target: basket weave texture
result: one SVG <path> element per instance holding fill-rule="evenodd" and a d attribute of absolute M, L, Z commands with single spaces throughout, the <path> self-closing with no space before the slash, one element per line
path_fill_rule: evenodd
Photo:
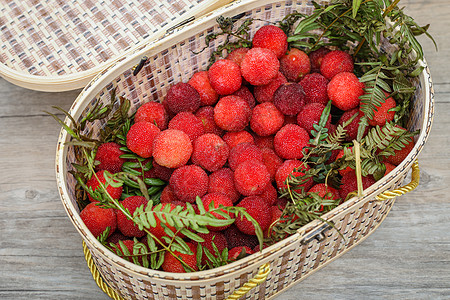
<path fill-rule="evenodd" d="M 61 131 L 58 144 L 56 161 L 58 186 L 63 204 L 72 222 L 81 235 L 92 255 L 94 262 L 105 281 L 125 299 L 224 299 L 255 275 L 262 264 L 269 263 L 271 270 L 265 282 L 245 295 L 245 299 L 264 299 L 272 297 L 340 256 L 370 235 L 381 223 L 387 215 L 395 200 L 377 201 L 375 197 L 383 191 L 401 186 L 427 139 L 433 118 L 433 90 L 427 66 L 418 79 L 413 111 L 408 129 L 421 131 L 414 148 L 407 158 L 388 175 L 364 191 L 364 197 L 350 199 L 322 217 L 334 224 L 334 228 L 318 220 L 309 223 L 292 236 L 260 252 L 225 266 L 211 270 L 184 274 L 170 273 L 142 268 L 122 259 L 107 250 L 96 240 L 81 221 L 75 198 L 75 180 L 68 172 L 76 158 L 73 147 L 64 144 L 70 139 L 65 130 Z M 295 10 L 310 14 L 314 8 L 309 1 L 259 1 L 245 0 L 232 3 L 160 40 L 145 46 L 131 57 L 125 58 L 96 77 L 81 93 L 74 103 L 69 113 L 77 120 L 81 119 L 95 102 L 109 102 L 109 92 L 117 87 L 117 94 L 131 99 L 133 111 L 144 102 L 162 100 L 171 84 L 187 81 L 194 72 L 206 69 L 211 51 L 224 41 L 220 39 L 211 42 L 210 48 L 197 54 L 205 45 L 206 34 L 219 30 L 214 19 L 220 15 L 232 17 L 244 13 L 244 18 L 262 19 L 268 22 L 253 22 L 252 33 L 270 21 L 277 21 Z M 146 64 L 136 76 L 132 75 L 134 64 L 144 55 L 148 57 Z M 95 138 L 105 124 L 97 121 L 86 128 Z M 382 45 L 388 53 L 391 44 L 386 43 Z"/>
<path fill-rule="evenodd" d="M 167 29 L 180 21 L 198 13 L 203 14 L 211 8 L 230 2 L 222 0 L 182 0 L 160 1 L 153 0 L 139 1 L 109 0 L 102 1 L 20 0 L 11 0 L 0 6 L 0 75 L 24 87 L 52 91 L 65 90 L 82 87 L 98 72 L 127 51 L 131 50 L 144 40 L 163 35 Z M 55 79 L 61 81 L 57 87 L 54 83 Z M 33 86 L 29 81 L 41 84 Z"/>

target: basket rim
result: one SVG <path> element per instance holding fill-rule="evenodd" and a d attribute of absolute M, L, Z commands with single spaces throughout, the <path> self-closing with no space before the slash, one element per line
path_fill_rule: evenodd
<path fill-rule="evenodd" d="M 66 186 L 64 177 L 67 170 L 65 163 L 67 148 L 64 143 L 69 140 L 70 136 L 62 127 L 58 140 L 56 158 L 56 177 L 60 196 L 67 214 L 89 248 L 93 247 L 108 259 L 121 267 L 144 276 L 152 276 L 156 278 L 197 282 L 228 274 L 243 268 L 249 267 L 253 264 L 259 265 L 267 260 L 277 251 L 297 241 L 313 228 L 322 223 L 318 220 L 313 221 L 303 227 L 295 234 L 263 250 L 237 261 L 218 268 L 188 273 L 173 273 L 141 267 L 121 258 L 105 248 L 98 241 L 89 231 L 82 221 L 71 201 Z M 261 7 L 267 3 L 271 3 L 275 1 L 265 0 L 261 1 L 255 0 L 237 0 L 177 30 L 172 34 L 157 41 L 152 42 L 130 56 L 112 65 L 94 78 L 83 90 L 72 105 L 69 113 L 75 113 L 75 119 L 79 118 L 76 114 L 83 110 L 83 100 L 90 99 L 95 95 L 107 84 L 111 82 L 110 78 L 134 65 L 133 62 L 137 61 L 149 51 L 155 51 L 164 44 L 173 43 L 190 31 L 192 27 L 197 27 L 214 19 L 218 16 L 226 14 L 235 15 L 231 12 L 250 6 Z M 389 183 L 405 174 L 409 170 L 421 151 L 429 135 L 434 115 L 434 93 L 430 71 L 425 60 L 418 62 L 425 67 L 419 77 L 425 81 L 423 86 L 425 98 L 423 121 L 422 127 L 414 147 L 405 160 L 386 176 L 381 179 L 364 191 L 364 197 L 360 198 L 355 197 L 348 200 L 333 210 L 324 215 L 322 219 L 329 220 L 355 205 L 362 205 L 387 188 Z M 70 120 L 66 119 L 65 123 L 70 126 Z"/>

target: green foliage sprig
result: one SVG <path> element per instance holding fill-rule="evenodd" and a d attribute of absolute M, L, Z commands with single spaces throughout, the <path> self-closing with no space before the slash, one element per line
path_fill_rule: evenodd
<path fill-rule="evenodd" d="M 429 25 L 420 26 L 398 6 L 399 0 L 332 0 L 328 5 L 322 6 L 313 1 L 316 10 L 310 15 L 294 13 L 286 17 L 282 22 L 286 28 L 290 26 L 288 41 L 291 47 L 296 47 L 310 52 L 322 47 L 339 47 L 353 54 L 356 64 L 355 72 L 359 75 L 366 86 L 362 101 L 361 110 L 363 114 L 360 123 L 357 140 L 361 141 L 362 135 L 376 106 L 385 102 L 386 96 L 383 91 L 390 92 L 397 102 L 395 121 L 403 127 L 409 112 L 409 103 L 415 90 L 415 82 L 409 79 L 419 76 L 424 67 L 417 63 L 423 59 L 423 49 L 415 37 L 424 33 L 436 44 L 434 40 L 428 32 Z M 385 53 L 379 46 L 383 37 L 396 46 L 392 53 Z M 295 27 L 295 20 L 300 20 Z"/>
<path fill-rule="evenodd" d="M 331 193 L 327 193 L 324 197 L 320 197 L 317 193 L 308 193 L 303 196 L 301 200 L 297 201 L 288 201 L 285 208 L 283 210 L 282 214 L 277 222 L 271 225 L 269 229 L 270 235 L 265 241 L 269 243 L 273 243 L 281 240 L 291 235 L 296 233 L 298 229 L 312 221 L 318 219 L 324 221 L 321 217 L 324 213 L 328 212 L 339 205 L 341 199 L 331 199 Z"/>
<path fill-rule="evenodd" d="M 225 265 L 231 262 L 228 255 L 228 248 L 226 247 L 220 252 L 218 248 L 215 244 L 213 239 L 211 243 L 213 250 L 213 254 L 205 247 L 203 247 L 199 242 L 197 245 L 197 259 L 199 270 L 211 269 Z M 206 264 L 201 264 L 202 260 L 203 253 L 206 257 Z"/>
<path fill-rule="evenodd" d="M 216 20 L 220 30 L 221 31 L 209 34 L 205 38 L 205 42 L 206 46 L 197 53 L 199 53 L 210 47 L 209 46 L 210 42 L 216 39 L 221 36 L 225 36 L 225 41 L 216 47 L 216 49 L 212 53 L 209 60 L 209 66 L 211 66 L 218 58 L 222 58 L 235 49 L 240 48 L 251 48 L 252 44 L 250 33 L 250 27 L 255 19 L 249 18 L 245 19 L 236 29 L 235 27 L 238 20 L 243 17 L 243 14 L 235 17 L 227 17 L 219 16 Z"/>
<path fill-rule="evenodd" d="M 314 181 L 318 183 L 328 183 L 335 187 L 339 185 L 338 173 L 334 164 L 329 162 L 329 161 L 332 156 L 334 151 L 342 149 L 346 134 L 346 127 L 356 118 L 358 114 L 353 115 L 350 119 L 343 123 L 338 125 L 333 133 L 328 134 L 327 122 L 330 117 L 331 111 L 331 100 L 329 102 L 323 111 L 319 120 L 318 124 L 314 124 L 311 133 L 312 138 L 309 145 L 303 149 L 303 156 L 302 161 L 316 171 L 312 177 Z"/>
<path fill-rule="evenodd" d="M 111 103 L 107 105 L 112 108 L 113 102 L 117 97 L 119 105 L 118 109 L 108 119 L 104 128 L 100 133 L 100 140 L 103 142 L 108 142 L 113 141 L 126 146 L 126 135 L 131 125 L 131 116 L 129 114 L 131 104 L 129 100 L 122 96 L 116 96 L 116 89 L 113 89 L 110 95 Z M 99 119 L 103 119 L 107 116 L 96 118 Z"/>
<path fill-rule="evenodd" d="M 395 150 L 401 150 L 411 141 L 414 136 L 418 134 L 418 131 L 412 132 L 400 127 L 396 126 L 394 122 L 389 122 L 382 127 L 378 126 L 371 128 L 362 140 L 360 144 L 361 174 L 364 176 L 373 175 L 376 180 L 378 180 L 384 176 L 385 170 L 384 158 L 395 154 Z M 356 155 L 350 146 L 349 147 L 344 148 L 344 156 L 339 161 L 339 168 L 344 169 L 348 167 L 356 170 Z"/>

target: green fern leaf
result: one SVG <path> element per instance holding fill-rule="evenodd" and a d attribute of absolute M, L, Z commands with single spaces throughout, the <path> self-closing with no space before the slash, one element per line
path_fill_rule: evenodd
<path fill-rule="evenodd" d="M 204 242 L 204 239 L 200 237 L 200 236 L 193 232 L 185 228 L 182 228 L 179 232 L 188 238 L 196 242 L 200 243 Z"/>

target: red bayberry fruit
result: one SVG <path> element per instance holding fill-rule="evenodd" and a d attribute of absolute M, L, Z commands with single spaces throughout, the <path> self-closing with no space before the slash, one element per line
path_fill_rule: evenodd
<path fill-rule="evenodd" d="M 388 162 L 383 162 L 383 165 L 384 163 L 386 169 L 384 175 L 384 176 L 388 175 L 391 171 L 395 169 L 396 166 Z"/>
<path fill-rule="evenodd" d="M 285 116 L 285 120 L 284 125 L 291 124 L 297 125 L 297 116 L 293 115 L 295 116 Z"/>
<path fill-rule="evenodd" d="M 278 198 L 277 201 L 276 205 L 279 209 L 284 210 L 286 207 L 288 200 L 287 198 Z M 312 187 L 312 184 L 311 185 Z"/>
<path fill-rule="evenodd" d="M 209 253 L 216 257 L 222 253 L 225 248 L 228 248 L 228 244 L 226 239 L 223 233 L 215 231 L 206 234 L 202 233 L 198 233 L 199 236 L 205 240 L 201 244 L 201 246 L 209 251 Z M 207 262 L 210 262 L 209 257 L 208 259 L 206 255 L 203 251 L 202 255 L 202 259 L 201 260 L 203 265 L 207 264 Z M 217 250 L 218 253 L 216 253 L 216 248 Z"/>
<path fill-rule="evenodd" d="M 167 272 L 178 273 L 186 273 L 186 269 L 191 270 L 197 271 L 198 269 L 196 255 L 197 248 L 195 244 L 190 242 L 186 242 L 192 254 L 185 254 L 178 251 L 173 251 L 174 255 L 167 251 L 164 256 L 164 261 L 162 265 L 162 269 Z M 183 265 L 175 256 L 182 260 L 188 267 L 184 267 Z"/>
<path fill-rule="evenodd" d="M 298 114 L 301 109 L 306 103 L 306 96 L 301 85 L 297 83 L 288 82 L 288 83 L 283 84 L 275 91 L 274 96 L 274 105 L 285 115 L 290 116 L 294 116 Z"/>
<path fill-rule="evenodd" d="M 272 184 L 268 184 L 262 193 L 258 194 L 257 196 L 261 198 L 270 206 L 275 205 L 276 201 L 277 203 L 278 194 L 276 189 Z"/>
<path fill-rule="evenodd" d="M 231 261 L 235 261 L 239 259 L 237 258 L 241 258 L 254 253 L 254 252 L 250 247 L 246 246 L 238 246 L 240 247 L 235 247 L 229 250 L 228 255 L 228 259 Z"/>
<path fill-rule="evenodd" d="M 165 181 L 168 181 L 174 169 L 165 167 L 160 165 L 154 160 L 153 159 L 152 164 L 153 168 L 149 171 L 153 171 L 152 174 L 153 176 L 146 178 L 151 178 L 153 177 L 158 178 Z"/>
<path fill-rule="evenodd" d="M 187 163 L 191 156 L 193 148 L 190 138 L 187 134 L 179 130 L 168 129 L 163 131 L 155 137 L 153 145 L 153 156 L 155 161 L 160 165 L 169 168 L 176 168 L 184 165 Z"/>
<path fill-rule="evenodd" d="M 119 256 L 128 261 L 133 262 L 133 257 L 132 259 L 134 245 L 135 243 L 134 241 L 127 238 L 119 241 L 115 243 L 116 247 L 119 249 L 120 253 Z M 120 241 L 125 246 L 127 251 L 128 251 L 129 255 L 123 250 Z M 142 259 L 139 259 L 140 263 L 142 263 Z"/>
<path fill-rule="evenodd" d="M 199 94 L 202 107 L 203 106 L 210 105 L 214 105 L 217 101 L 219 96 L 218 94 L 211 85 L 209 81 L 208 75 L 208 71 L 200 71 L 195 73 L 194 73 L 188 82 L 191 86 L 195 88 Z"/>
<path fill-rule="evenodd" d="M 275 91 L 283 84 L 288 82 L 284 75 L 280 72 L 278 72 L 276 77 L 267 84 L 265 85 L 255 86 L 254 89 L 254 94 L 256 99 L 259 103 L 270 102 L 274 102 L 274 95 Z"/>
<path fill-rule="evenodd" d="M 261 149 L 265 148 L 274 149 L 274 135 L 262 137 L 257 135 L 254 136 L 255 144 L 255 145 Z"/>
<path fill-rule="evenodd" d="M 251 235 L 245 234 L 239 230 L 235 224 L 233 224 L 225 230 L 223 232 L 227 240 L 229 248 L 230 249 L 237 247 L 243 246 L 247 246 L 251 248 L 253 248 L 257 245 L 259 244 L 257 237 L 255 235 Z"/>
<path fill-rule="evenodd" d="M 202 122 L 204 129 L 205 133 L 212 133 L 220 136 L 223 134 L 223 130 L 217 126 L 214 120 L 214 107 L 210 106 L 202 106 L 195 114 L 195 116 Z"/>
<path fill-rule="evenodd" d="M 176 196 L 174 192 L 172 187 L 169 185 L 166 185 L 161 193 L 160 200 L 161 203 L 172 203 L 179 200 Z"/>
<path fill-rule="evenodd" d="M 256 102 L 254 97 L 252 93 L 247 86 L 241 86 L 237 91 L 232 94 L 233 95 L 238 96 L 245 100 L 249 105 L 252 110 L 255 106 Z"/>
<path fill-rule="evenodd" d="M 318 73 L 311 73 L 313 74 L 308 74 L 299 82 L 302 86 L 306 96 L 308 103 L 320 103 L 324 105 L 328 103 L 329 99 L 328 95 L 327 88 L 329 81 L 322 75 Z"/>
<path fill-rule="evenodd" d="M 274 205 L 270 207 L 271 215 L 271 222 L 268 229 L 264 232 L 264 236 L 269 238 L 272 233 L 272 229 L 274 225 L 278 223 L 279 220 L 282 215 L 282 210 L 277 206 L 279 205 Z M 259 245 L 253 249 L 256 251 L 259 251 Z M 265 248 L 263 244 L 263 249 Z"/>
<path fill-rule="evenodd" d="M 261 150 L 255 145 L 250 143 L 240 143 L 231 149 L 230 154 L 228 160 L 229 165 L 232 170 L 236 170 L 237 167 L 242 163 L 248 160 L 255 160 L 263 162 L 263 158 Z"/>
<path fill-rule="evenodd" d="M 232 132 L 228 132 L 223 135 L 223 140 L 227 143 L 230 148 L 231 149 L 235 147 L 237 145 L 243 143 L 247 143 L 254 144 L 254 138 L 248 131 L 242 130 L 244 131 Z"/>
<path fill-rule="evenodd" d="M 282 165 L 283 161 L 275 152 L 275 151 L 269 148 L 262 148 L 261 151 L 263 157 L 263 161 L 269 172 L 271 180 L 274 180 L 276 172 L 281 165 Z"/>
<path fill-rule="evenodd" d="M 111 234 L 106 240 L 106 241 L 108 244 L 111 243 L 116 244 L 121 240 L 125 240 L 129 239 L 128 237 L 124 236 L 121 232 L 116 230 L 116 231 Z"/>
<path fill-rule="evenodd" d="M 354 64 L 351 55 L 346 52 L 339 50 L 335 50 L 326 54 L 322 59 L 320 70 L 321 74 L 330 80 L 339 73 L 344 72 L 348 72 L 352 73 L 354 69 Z"/>
<path fill-rule="evenodd" d="M 271 220 L 271 216 L 270 205 L 267 204 L 265 200 L 258 196 L 252 196 L 244 198 L 240 201 L 237 207 L 241 207 L 245 208 L 247 212 L 250 216 L 254 218 L 261 228 L 262 231 L 264 231 L 269 227 Z M 246 218 L 237 217 L 235 223 L 239 230 L 246 234 L 252 235 L 256 234 L 254 224 Z"/>
<path fill-rule="evenodd" d="M 239 200 L 240 194 L 236 189 L 234 182 L 234 173 L 231 169 L 227 168 L 222 168 L 210 174 L 209 179 L 208 193 L 221 193 L 227 196 L 233 202 L 231 203 L 235 203 Z"/>
<path fill-rule="evenodd" d="M 208 71 L 208 77 L 211 84 L 215 91 L 220 95 L 229 95 L 237 91 L 241 86 L 242 82 L 242 78 L 241 71 L 239 65 L 232 61 L 227 59 L 220 59 L 212 64 Z"/>
<path fill-rule="evenodd" d="M 341 72 L 333 77 L 330 81 L 327 88 L 328 97 L 332 102 L 333 105 L 342 110 L 345 111 L 358 107 L 360 103 L 359 97 L 364 94 L 364 84 L 357 78 L 355 74 L 347 72 Z"/>
<path fill-rule="evenodd" d="M 193 144 L 192 162 L 195 164 L 200 166 L 208 171 L 213 172 L 223 167 L 223 166 L 227 161 L 229 154 L 230 150 L 228 145 L 223 139 L 218 136 L 214 134 L 204 134 L 196 139 Z"/>
<path fill-rule="evenodd" d="M 320 183 L 316 184 L 308 190 L 308 193 L 316 193 L 321 197 L 325 199 L 330 199 L 335 200 L 339 198 L 339 192 L 335 189 L 334 188 L 323 183 Z M 327 196 L 325 195 L 330 194 Z"/>
<path fill-rule="evenodd" d="M 138 229 L 138 227 L 132 220 L 128 219 L 123 212 L 119 211 L 117 213 L 117 226 L 121 233 L 129 237 L 141 237 L 145 235 L 144 231 Z M 139 207 L 148 203 L 148 201 L 145 197 L 141 196 L 131 196 L 124 199 L 121 203 L 126 210 L 127 208 L 131 215 L 133 215 L 134 211 Z"/>
<path fill-rule="evenodd" d="M 320 72 L 320 69 L 323 57 L 331 51 L 328 48 L 322 47 L 312 52 L 309 55 L 311 66 L 311 72 Z"/>
<path fill-rule="evenodd" d="M 242 75 L 250 84 L 255 85 L 266 85 L 273 79 L 277 76 L 279 69 L 279 62 L 274 52 L 268 49 L 264 48 L 251 48 L 247 53 L 243 59 L 241 63 L 241 71 Z"/>
<path fill-rule="evenodd" d="M 270 175 L 266 167 L 262 162 L 255 160 L 248 160 L 238 165 L 234 173 L 234 180 L 236 189 L 244 196 L 248 196 L 261 194 L 270 182 Z"/>
<path fill-rule="evenodd" d="M 348 172 L 354 172 L 354 168 L 353 170 L 350 166 L 346 167 L 345 169 L 341 169 L 338 171 L 340 175 L 343 175 Z M 344 149 L 340 149 L 335 159 L 336 160 L 341 159 L 344 155 Z"/>
<path fill-rule="evenodd" d="M 86 226 L 89 230 L 96 238 L 100 236 L 108 227 L 110 228 L 108 236 L 111 236 L 117 228 L 117 222 L 116 213 L 114 209 L 110 208 L 104 208 L 100 206 L 95 203 L 89 203 L 80 213 L 80 217 Z"/>
<path fill-rule="evenodd" d="M 126 141 L 127 146 L 131 151 L 144 158 L 152 157 L 153 152 L 153 142 L 156 136 L 160 133 L 160 129 L 155 125 L 151 123 L 143 121 L 134 124 L 131 126 L 127 134 Z"/>
<path fill-rule="evenodd" d="M 106 178 L 104 177 L 105 173 L 105 170 L 102 170 L 97 172 L 85 183 L 88 187 L 92 188 L 93 191 L 98 190 L 96 189 L 101 188 L 100 185 L 101 184 L 105 187 L 108 194 L 114 199 L 118 199 L 120 198 L 122 194 L 123 188 L 122 186 L 115 187 L 106 183 Z M 88 192 L 88 197 L 91 202 L 97 202 L 92 197 Z"/>
<path fill-rule="evenodd" d="M 123 163 L 127 160 L 119 157 L 125 153 L 119 148 L 122 147 L 118 144 L 113 142 L 109 142 L 107 143 L 101 144 L 98 148 L 95 156 L 95 160 L 100 162 L 100 164 L 96 165 L 96 171 L 102 170 L 106 170 L 112 173 L 116 173 L 121 171 Z"/>
<path fill-rule="evenodd" d="M 369 125 L 373 126 L 377 126 L 377 125 L 381 127 L 385 125 L 387 123 L 385 122 L 390 122 L 394 119 L 395 111 L 388 111 L 396 107 L 396 103 L 395 100 L 386 93 L 385 92 L 386 97 L 385 102 L 381 103 L 381 105 L 376 107 L 374 111 L 374 115 L 373 117 L 368 119 L 368 121 Z M 365 105 L 361 102 L 361 109 Z"/>
<path fill-rule="evenodd" d="M 276 134 L 274 138 L 274 146 L 276 154 L 280 157 L 284 159 L 299 159 L 303 157 L 302 149 L 309 144 L 309 135 L 307 131 L 303 128 L 297 125 L 292 124 L 288 124 L 281 128 Z"/>
<path fill-rule="evenodd" d="M 297 116 L 297 122 L 299 126 L 303 128 L 309 133 L 314 129 L 314 127 L 313 129 L 314 124 L 318 124 L 320 120 L 320 118 L 326 106 L 320 103 L 309 103 L 304 106 Z M 327 128 L 331 123 L 331 114 L 330 114 L 327 121 L 326 126 Z"/>
<path fill-rule="evenodd" d="M 214 119 L 217 125 L 222 129 L 229 131 L 242 131 L 248 124 L 250 120 L 251 114 L 251 109 L 249 105 L 245 100 L 240 97 L 232 95 L 223 97 L 219 100 L 214 109 Z"/>
<path fill-rule="evenodd" d="M 362 113 L 360 112 L 359 107 L 352 109 L 343 113 L 338 122 L 338 125 L 342 125 L 349 120 L 356 114 L 357 114 L 356 118 L 353 119 L 345 128 L 346 132 L 345 141 L 351 141 L 357 138 L 358 129 L 361 117 L 362 117 Z M 367 133 L 370 127 L 366 127 L 363 135 L 364 137 Z"/>
<path fill-rule="evenodd" d="M 408 155 L 412 150 L 414 146 L 414 142 L 412 138 L 408 138 L 409 142 L 406 144 L 404 144 L 404 148 L 397 150 L 394 151 L 394 155 L 392 155 L 385 157 L 385 161 L 390 163 L 396 166 L 400 164 Z"/>
<path fill-rule="evenodd" d="M 273 103 L 269 102 L 265 102 L 258 105 L 253 109 L 250 124 L 251 129 L 259 136 L 268 136 L 274 134 L 283 126 L 284 122 L 284 115 L 277 109 Z"/>
<path fill-rule="evenodd" d="M 164 243 L 166 243 L 166 242 L 163 237 L 168 235 L 166 234 L 164 227 L 160 224 L 162 223 L 171 231 L 174 233 L 178 231 L 174 227 L 170 225 L 169 225 L 166 219 L 164 211 L 166 206 L 170 207 L 169 211 L 171 211 L 177 207 L 178 206 L 174 203 L 162 203 L 161 209 L 152 213 L 156 221 L 155 227 L 151 227 L 148 229 L 150 233 L 154 236 L 160 241 Z"/>
<path fill-rule="evenodd" d="M 310 59 L 306 53 L 296 48 L 292 48 L 289 52 L 280 59 L 280 70 L 289 82 L 297 82 L 301 80 L 306 74 L 310 73 L 311 69 Z"/>
<path fill-rule="evenodd" d="M 196 89 L 187 83 L 180 82 L 171 86 L 168 91 L 166 97 L 164 101 L 170 111 L 174 114 L 184 111 L 188 111 L 193 112 L 197 110 L 201 105 L 201 101 L 200 96 Z"/>
<path fill-rule="evenodd" d="M 143 104 L 137 110 L 135 116 L 135 123 L 143 121 L 149 122 L 157 126 L 161 131 L 167 128 L 168 121 L 169 117 L 164 105 L 158 102 L 151 101 Z"/>
<path fill-rule="evenodd" d="M 249 50 L 249 48 L 238 48 L 236 49 L 235 49 L 228 54 L 226 58 L 232 61 L 233 61 L 240 66 L 242 60 L 246 54 Z"/>
<path fill-rule="evenodd" d="M 180 112 L 173 117 L 169 122 L 168 127 L 170 129 L 180 130 L 187 134 L 192 142 L 197 138 L 205 133 L 205 130 L 202 121 L 198 118 L 191 112 Z"/>
<path fill-rule="evenodd" d="M 357 180 L 355 172 L 347 172 L 342 176 L 340 189 L 339 190 L 339 194 L 341 198 L 345 200 L 348 194 L 352 192 L 357 191 L 358 187 L 357 186 Z M 376 182 L 372 175 L 368 175 L 370 176 L 362 176 L 362 179 L 363 189 L 365 189 L 369 187 Z"/>
<path fill-rule="evenodd" d="M 286 53 L 288 45 L 287 41 L 287 37 L 283 30 L 276 26 L 272 25 L 266 25 L 258 29 L 255 34 L 252 41 L 253 47 L 258 48 L 265 48 L 273 51 L 278 58 L 280 58 Z"/>
<path fill-rule="evenodd" d="M 177 169 L 173 172 L 169 182 L 170 186 L 171 185 L 176 196 L 179 200 L 187 202 L 194 203 L 197 196 L 201 197 L 207 193 L 208 187 L 208 176 L 204 170 L 200 167 L 196 165 L 186 165 Z"/>

